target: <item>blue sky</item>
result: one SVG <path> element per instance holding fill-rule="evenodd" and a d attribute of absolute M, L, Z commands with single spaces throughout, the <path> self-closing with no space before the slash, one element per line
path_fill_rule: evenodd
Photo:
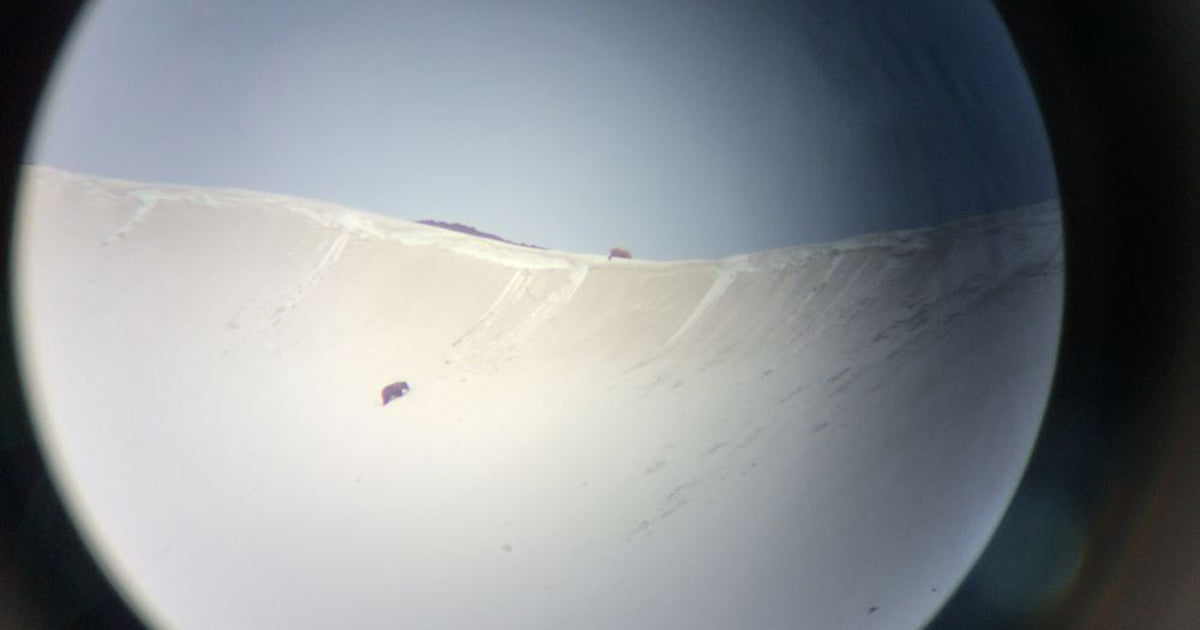
<path fill-rule="evenodd" d="M 574 251 L 599 252 L 621 245 L 640 257 L 663 259 L 719 256 L 923 225 L 1056 197 L 1052 165 L 1040 117 L 1021 66 L 994 9 L 984 0 L 752 2 L 555 1 L 229 0 L 182 1 L 100 0 L 85 14 L 56 73 L 28 161 L 76 171 L 140 180 L 243 188 L 318 198 L 401 218 L 460 221 L 514 240 Z"/>

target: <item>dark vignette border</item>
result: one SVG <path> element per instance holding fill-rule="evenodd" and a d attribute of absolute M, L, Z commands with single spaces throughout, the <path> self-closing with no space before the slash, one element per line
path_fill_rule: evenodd
<path fill-rule="evenodd" d="M 1045 118 L 1058 174 L 1064 219 L 1066 278 L 1064 322 L 1057 371 L 1045 420 L 1028 470 L 993 540 L 964 583 L 929 627 L 934 630 L 1024 628 L 1200 628 L 1200 102 L 1200 4 L 1164 0 L 1112 3 L 1048 2 L 1044 0 L 997 0 L 996 4 L 1025 63 Z"/>
<path fill-rule="evenodd" d="M 80 0 L 12 0 L 0 3 L 0 197 L 5 215 L 0 220 L 0 292 L 3 296 L 3 333 L 0 337 L 0 628 L 75 628 L 120 629 L 142 627 L 104 576 L 76 531 L 51 480 L 35 440 L 21 386 L 15 350 L 10 259 L 14 195 L 20 164 L 30 127 L 46 77 L 67 32 L 82 4 Z"/>
<path fill-rule="evenodd" d="M 1019 49 L 1041 104 L 1057 165 L 1066 234 L 1066 308 L 1057 375 L 1045 423 L 1025 478 L 990 547 L 929 628 L 1200 628 L 1200 380 L 1200 72 L 1200 9 L 1173 0 L 1141 0 L 1135 3 L 1078 3 L 1025 0 L 997 0 L 996 4 Z M 16 178 L 33 116 L 47 73 L 83 0 L 12 0 L 0 4 L 0 199 L 7 214 L 0 222 L 4 335 L 0 335 L 0 627 L 136 629 L 141 624 L 105 578 L 71 524 L 34 441 L 14 350 L 9 255 Z"/>

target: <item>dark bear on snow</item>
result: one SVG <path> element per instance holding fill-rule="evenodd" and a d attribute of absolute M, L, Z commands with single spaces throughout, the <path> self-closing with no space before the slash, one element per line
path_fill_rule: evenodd
<path fill-rule="evenodd" d="M 407 393 L 410 388 L 407 382 L 403 381 L 399 381 L 385 386 L 382 391 L 382 404 L 385 405 L 394 399 L 401 397 Z"/>

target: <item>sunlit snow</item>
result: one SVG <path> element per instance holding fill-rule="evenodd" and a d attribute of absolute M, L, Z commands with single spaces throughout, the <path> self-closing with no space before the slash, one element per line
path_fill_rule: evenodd
<path fill-rule="evenodd" d="M 948 225 L 704 261 L 606 260 L 606 255 L 533 250 L 320 203 L 250 192 L 138 184 L 29 167 L 18 231 L 19 329 L 42 441 L 76 518 L 128 597 L 154 622 L 177 628 L 917 628 L 935 612 L 981 551 L 1016 485 L 1035 438 L 1053 370 L 1062 295 L 1060 220 L 1054 203 L 961 220 Z M 403 379 L 412 390 L 382 407 L 380 388 Z"/>

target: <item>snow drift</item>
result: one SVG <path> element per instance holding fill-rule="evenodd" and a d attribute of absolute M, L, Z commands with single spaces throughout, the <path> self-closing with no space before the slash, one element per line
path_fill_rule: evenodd
<path fill-rule="evenodd" d="M 32 167 L 27 169 L 17 245 L 22 352 L 43 444 L 77 521 L 127 597 L 154 623 L 180 628 L 906 628 L 923 624 L 957 585 L 993 530 L 1027 461 L 1047 397 L 1059 329 L 1062 261 L 1057 207 L 1048 204 L 963 220 L 949 225 L 705 261 L 660 262 L 534 250 L 310 201 L 257 193 L 129 183 Z M 398 379 L 412 384 L 409 394 L 382 407 L 379 388 Z"/>

